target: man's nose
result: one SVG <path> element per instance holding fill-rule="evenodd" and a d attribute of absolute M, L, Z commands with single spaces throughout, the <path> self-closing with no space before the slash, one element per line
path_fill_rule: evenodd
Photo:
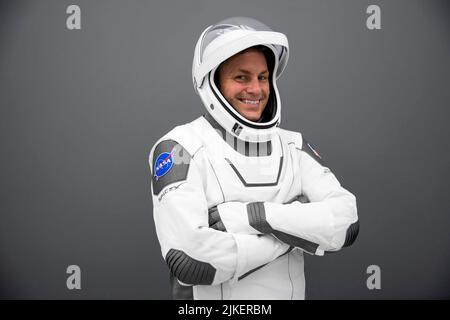
<path fill-rule="evenodd" d="M 258 78 L 254 78 L 249 82 L 247 87 L 246 90 L 249 94 L 261 94 L 262 90 L 261 84 Z"/>

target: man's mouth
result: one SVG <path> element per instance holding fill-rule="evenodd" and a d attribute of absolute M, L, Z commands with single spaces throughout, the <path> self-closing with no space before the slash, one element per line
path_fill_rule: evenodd
<path fill-rule="evenodd" d="M 256 106 L 259 105 L 259 104 L 261 100 L 259 99 L 237 99 L 240 101 L 245 104 L 252 105 Z"/>

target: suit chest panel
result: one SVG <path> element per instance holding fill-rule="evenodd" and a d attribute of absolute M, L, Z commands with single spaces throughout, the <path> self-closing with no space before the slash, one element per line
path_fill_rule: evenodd
<path fill-rule="evenodd" d="M 267 201 L 279 203 L 285 203 L 296 196 L 300 194 L 301 184 L 299 173 L 297 154 L 293 145 L 289 145 L 278 139 L 277 141 L 273 140 L 273 148 L 270 156 L 260 157 L 251 157 L 243 155 L 232 148 L 223 141 L 214 141 L 205 145 L 205 155 L 209 164 L 209 174 L 210 180 L 215 180 L 215 183 L 209 183 L 206 191 L 208 202 L 218 203 L 230 201 L 250 202 L 257 201 Z M 217 199 L 219 194 L 221 199 Z"/>

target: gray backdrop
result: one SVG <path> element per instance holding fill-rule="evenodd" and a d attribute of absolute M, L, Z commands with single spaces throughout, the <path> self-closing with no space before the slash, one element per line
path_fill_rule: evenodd
<path fill-rule="evenodd" d="M 0 299 L 169 299 L 168 270 L 161 256 L 153 221 L 147 155 L 154 142 L 173 127 L 193 120 L 205 111 L 191 84 L 191 63 L 195 41 L 205 27 L 227 17 L 239 15 L 254 17 L 287 34 L 292 49 L 289 64 L 279 83 L 283 106 L 282 127 L 302 132 L 316 146 L 342 183 L 357 196 L 361 229 L 356 244 L 338 254 L 322 257 L 306 256 L 307 299 L 423 299 L 450 298 L 449 171 L 450 155 L 448 137 L 450 63 L 450 5 L 448 1 L 313 1 L 234 0 L 220 1 L 11 1 L 0 4 L 0 146 L 1 150 L 0 255 Z M 81 7 L 81 30 L 68 30 L 66 9 L 72 3 Z M 381 30 L 368 30 L 366 9 L 372 3 L 381 7 Z M 81 267 L 81 290 L 68 290 L 66 269 L 70 264 Z M 366 284 L 370 264 L 381 267 L 381 290 L 369 290 Z"/>

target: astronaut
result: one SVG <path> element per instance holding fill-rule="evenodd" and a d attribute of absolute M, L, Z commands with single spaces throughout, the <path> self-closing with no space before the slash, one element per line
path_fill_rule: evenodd
<path fill-rule="evenodd" d="M 355 196 L 343 188 L 312 145 L 305 140 L 301 133 L 280 129 L 281 103 L 276 81 L 281 75 L 288 61 L 289 48 L 286 36 L 251 18 L 237 17 L 224 20 L 205 29 L 196 44 L 192 70 L 193 84 L 207 111 L 204 115 L 185 125 L 177 126 L 157 141 L 150 152 L 149 161 L 152 178 L 152 192 L 154 220 L 163 258 L 169 267 L 173 299 L 305 299 L 304 252 L 319 256 L 351 245 L 356 239 L 359 228 Z"/>

